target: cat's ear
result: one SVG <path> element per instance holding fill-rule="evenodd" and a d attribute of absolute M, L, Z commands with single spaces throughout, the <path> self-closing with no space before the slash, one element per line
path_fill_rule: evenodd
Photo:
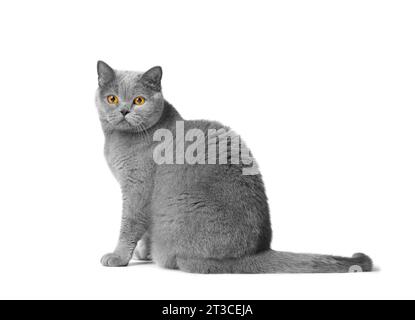
<path fill-rule="evenodd" d="M 159 65 L 150 69 L 143 74 L 140 80 L 142 82 L 153 90 L 157 91 L 161 91 L 161 87 L 162 69 Z"/>
<path fill-rule="evenodd" d="M 98 61 L 97 63 L 98 81 L 99 86 L 102 87 L 109 83 L 110 82 L 115 78 L 115 73 L 114 71 L 109 65 L 102 61 Z"/>

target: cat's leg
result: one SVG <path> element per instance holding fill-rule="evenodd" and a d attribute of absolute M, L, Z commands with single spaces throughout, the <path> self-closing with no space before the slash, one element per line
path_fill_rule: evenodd
<path fill-rule="evenodd" d="M 215 263 L 211 259 L 183 258 L 177 258 L 178 268 L 182 271 L 190 273 L 199 273 L 203 274 L 210 273 L 232 273 L 231 267 L 224 264 L 219 266 L 220 260 Z"/>
<path fill-rule="evenodd" d="M 138 243 L 136 248 L 134 252 L 134 258 L 138 260 L 143 260 L 148 261 L 152 259 L 151 256 L 151 249 L 150 236 L 149 231 L 147 231 Z"/>
<path fill-rule="evenodd" d="M 143 236 L 148 226 L 148 218 L 147 216 L 139 205 L 140 202 L 137 199 L 137 193 L 123 193 L 123 211 L 120 234 L 118 243 L 114 252 L 104 255 L 101 260 L 102 265 L 110 267 L 119 267 L 128 265 L 128 264 L 132 257 L 135 248 L 136 248 L 138 240 Z"/>
<path fill-rule="evenodd" d="M 153 250 L 152 257 L 154 261 L 155 261 L 157 265 L 163 268 L 172 269 L 178 269 L 176 258 L 177 257 L 169 252 L 162 250 Z"/>
<path fill-rule="evenodd" d="M 169 246 L 160 244 L 161 243 L 153 242 L 151 251 L 152 253 L 152 258 L 155 263 L 159 266 L 163 268 L 172 269 L 178 269 L 176 258 L 176 256 L 173 250 Z"/>

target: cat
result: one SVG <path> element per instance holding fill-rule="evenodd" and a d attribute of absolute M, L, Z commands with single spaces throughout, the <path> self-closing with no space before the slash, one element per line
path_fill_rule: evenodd
<path fill-rule="evenodd" d="M 227 139 L 225 151 L 220 151 L 212 159 L 217 160 L 225 154 L 226 163 L 214 163 L 204 155 L 198 160 L 209 160 L 195 163 L 177 163 L 180 158 L 177 145 L 189 146 L 190 141 L 184 141 L 178 131 L 177 123 L 183 123 L 184 132 L 195 130 L 208 138 L 209 133 L 215 131 L 236 136 L 229 128 L 217 122 L 184 120 L 172 105 L 164 99 L 161 88 L 162 67 L 154 67 L 145 72 L 121 71 L 113 69 L 104 62 L 98 60 L 98 85 L 95 101 L 105 138 L 104 154 L 110 169 L 120 185 L 123 199 L 121 228 L 118 243 L 114 251 L 103 256 L 101 260 L 102 265 L 110 267 L 127 266 L 134 255 L 140 259 L 151 259 L 161 267 L 195 273 L 341 273 L 355 271 L 372 271 L 372 261 L 366 254 L 358 253 L 349 258 L 325 255 L 301 254 L 274 251 L 270 247 L 272 233 L 268 203 L 261 175 L 257 172 L 245 174 L 246 163 L 232 160 L 229 153 L 231 144 Z M 176 163 L 160 163 L 156 161 L 155 151 L 160 145 L 162 139 L 154 139 L 157 133 L 171 131 L 174 142 L 165 140 L 166 153 L 175 151 Z M 243 157 L 242 150 L 234 153 L 240 161 Z M 213 141 L 215 152 L 221 139 Z M 201 147 L 198 151 L 207 151 L 209 147 Z M 237 146 L 244 146 L 242 141 Z"/>

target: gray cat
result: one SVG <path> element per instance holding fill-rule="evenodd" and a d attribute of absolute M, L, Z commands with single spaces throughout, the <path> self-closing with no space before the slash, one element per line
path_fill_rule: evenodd
<path fill-rule="evenodd" d="M 96 94 L 96 104 L 105 137 L 105 157 L 112 172 L 120 184 L 123 201 L 122 219 L 119 240 L 114 252 L 103 256 L 101 262 L 104 266 L 117 267 L 128 265 L 134 253 L 138 259 L 152 259 L 161 267 L 196 273 L 333 273 L 372 270 L 372 260 L 367 256 L 360 253 L 348 258 L 334 256 L 280 252 L 270 249 L 272 233 L 267 198 L 260 174 L 243 174 L 246 163 L 230 160 L 230 143 L 226 145 L 225 154 L 228 161 L 224 164 L 178 163 L 178 154 L 175 163 L 155 163 L 154 150 L 161 143 L 152 139 L 160 129 L 172 131 L 174 143 L 167 152 L 177 149 L 176 143 L 181 139 L 176 123 L 183 120 L 185 132 L 196 128 L 205 135 L 214 130 L 230 133 L 230 129 L 217 122 L 203 121 L 185 121 L 170 103 L 164 100 L 161 89 L 162 68 L 154 67 L 144 73 L 114 70 L 104 62 L 98 61 L 98 87 Z M 223 156 L 223 151 L 219 151 L 215 160 Z M 190 141 L 180 141 L 188 146 Z M 236 155 L 243 160 L 240 152 Z"/>

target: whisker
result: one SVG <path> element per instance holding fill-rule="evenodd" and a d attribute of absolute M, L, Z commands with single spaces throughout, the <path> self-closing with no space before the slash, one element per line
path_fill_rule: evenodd
<path fill-rule="evenodd" d="M 151 142 L 149 135 L 142 122 L 140 122 L 139 121 L 138 126 L 141 132 L 144 136 L 145 141 L 150 144 Z"/>

